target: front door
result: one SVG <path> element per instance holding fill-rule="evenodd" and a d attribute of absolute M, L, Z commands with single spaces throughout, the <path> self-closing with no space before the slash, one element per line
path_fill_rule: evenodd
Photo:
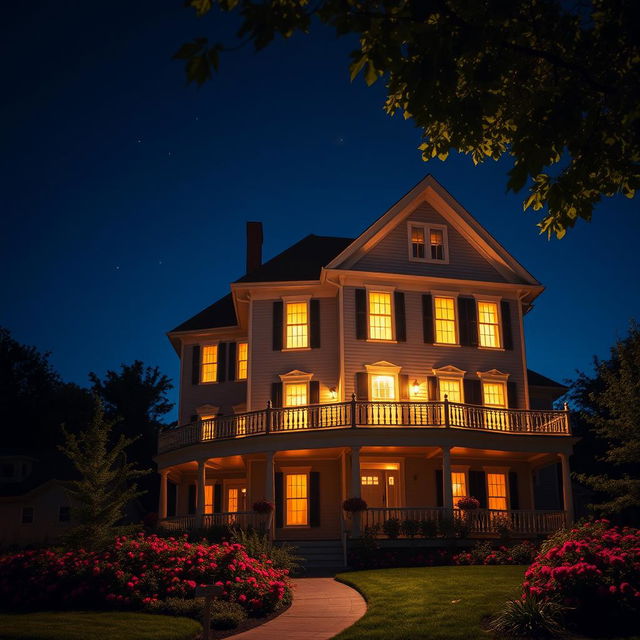
<path fill-rule="evenodd" d="M 361 470 L 361 495 L 363 500 L 367 503 L 368 507 L 375 508 L 394 508 L 399 506 L 399 472 L 396 470 Z"/>

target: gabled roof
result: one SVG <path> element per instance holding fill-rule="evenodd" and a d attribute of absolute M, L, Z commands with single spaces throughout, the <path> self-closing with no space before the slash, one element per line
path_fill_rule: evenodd
<path fill-rule="evenodd" d="M 458 202 L 448 192 L 433 176 L 428 175 L 369 227 L 327 265 L 327 269 L 349 269 L 405 218 L 409 216 L 420 202 L 427 201 L 446 219 L 448 223 L 455 227 L 471 245 L 489 261 L 492 266 L 510 282 L 532 285 L 540 284 L 481 224 Z"/>
<path fill-rule="evenodd" d="M 566 390 L 569 388 L 567 386 L 557 382 L 541 374 L 530 369 L 527 369 L 527 373 L 528 381 L 529 386 L 535 386 L 555 388 L 559 390 Z"/>
<path fill-rule="evenodd" d="M 318 236 L 310 234 L 265 263 L 253 272 L 244 276 L 236 281 L 236 283 L 298 281 L 308 281 L 319 280 L 321 269 L 353 242 L 353 238 Z"/>
<path fill-rule="evenodd" d="M 173 329 L 170 333 L 176 332 L 200 330 L 220 327 L 233 326 L 237 325 L 237 320 L 232 295 L 233 294 L 229 293 L 215 302 L 211 305 Z"/>

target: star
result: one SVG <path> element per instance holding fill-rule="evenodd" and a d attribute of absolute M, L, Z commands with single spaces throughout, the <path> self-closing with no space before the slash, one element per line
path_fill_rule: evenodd
<path fill-rule="evenodd" d="M 137 143 L 141 143 L 142 141 L 142 140 L 140 137 L 138 140 L 137 138 Z"/>
<path fill-rule="evenodd" d="M 119 270 L 120 268 L 121 267 L 116 265 L 115 268 L 115 270 Z"/>

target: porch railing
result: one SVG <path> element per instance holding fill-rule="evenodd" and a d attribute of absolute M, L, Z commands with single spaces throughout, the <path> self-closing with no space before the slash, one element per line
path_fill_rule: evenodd
<path fill-rule="evenodd" d="M 159 435 L 158 449 L 160 453 L 197 443 L 287 432 L 306 432 L 320 429 L 405 427 L 428 428 L 448 428 L 520 434 L 570 435 L 568 410 L 544 410 L 499 409 L 490 407 L 448 402 L 380 402 L 358 401 L 354 397 L 351 401 L 272 409 L 270 405 L 264 410 L 214 418 L 176 427 L 164 429 Z"/>
<path fill-rule="evenodd" d="M 438 525 L 441 530 L 449 525 L 454 521 L 461 521 L 468 526 L 470 534 L 493 534 L 498 533 L 498 528 L 508 524 L 510 532 L 514 534 L 546 534 L 551 533 L 565 526 L 566 520 L 566 512 L 557 510 L 503 510 L 479 509 L 472 512 L 463 512 L 457 509 L 446 509 L 442 507 L 408 507 L 406 508 L 370 508 L 361 513 L 361 525 L 363 532 L 366 527 L 375 532 L 382 534 L 382 527 L 386 521 L 394 518 L 399 520 L 430 521 Z"/>
<path fill-rule="evenodd" d="M 190 530 L 201 527 L 205 529 L 218 526 L 237 527 L 242 529 L 253 528 L 269 527 L 269 519 L 264 516 L 253 511 L 244 511 L 242 512 L 222 512 L 203 515 L 201 522 L 195 514 L 184 516 L 171 517 L 161 520 L 160 525 L 166 529 L 179 531 L 186 530 Z"/>

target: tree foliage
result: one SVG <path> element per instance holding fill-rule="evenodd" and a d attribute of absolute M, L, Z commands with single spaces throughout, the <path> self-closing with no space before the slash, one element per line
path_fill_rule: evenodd
<path fill-rule="evenodd" d="M 64 444 L 59 448 L 73 464 L 80 476 L 78 480 L 68 482 L 66 490 L 72 501 L 72 510 L 74 525 L 68 532 L 68 539 L 71 543 L 91 549 L 99 548 L 113 539 L 114 534 L 124 530 L 116 525 L 125 515 L 127 505 L 142 494 L 135 481 L 151 472 L 137 469 L 135 463 L 127 461 L 126 449 L 135 441 L 120 434 L 114 445 L 109 444 L 113 423 L 105 419 L 101 403 L 96 398 L 94 414 L 86 429 L 76 434 L 64 431 Z"/>
<path fill-rule="evenodd" d="M 618 514 L 640 513 L 640 326 L 633 321 L 628 336 L 620 340 L 612 347 L 609 359 L 603 361 L 595 360 L 595 373 L 591 376 L 581 373 L 572 386 L 571 396 L 581 409 L 577 422 L 577 435 L 581 435 L 583 440 L 577 448 L 579 452 L 579 481 L 596 491 L 603 500 L 591 506 L 599 512 Z M 597 459 L 595 466 L 588 462 L 590 456 Z"/>
<path fill-rule="evenodd" d="M 308 33 L 317 21 L 333 27 L 337 35 L 356 34 L 360 47 L 351 53 L 351 78 L 362 74 L 367 86 L 383 79 L 387 89 L 386 112 L 412 119 L 422 133 L 422 159 L 445 159 L 452 150 L 470 155 L 474 163 L 511 156 L 507 189 L 516 192 L 529 187 L 523 206 L 538 212 L 540 232 L 560 238 L 580 219 L 590 220 L 595 206 L 602 197 L 621 193 L 631 199 L 640 182 L 640 4 L 634 0 L 586 0 L 572 4 L 556 0 L 325 0 L 311 3 L 306 0 L 186 0 L 200 17 L 217 11 L 238 13 L 241 23 L 235 36 L 241 44 L 250 43 L 259 51 L 279 36 L 287 38 L 298 32 Z M 187 80 L 203 85 L 218 68 L 221 53 L 237 48 L 201 37 L 183 45 L 174 57 L 185 61 Z"/>

